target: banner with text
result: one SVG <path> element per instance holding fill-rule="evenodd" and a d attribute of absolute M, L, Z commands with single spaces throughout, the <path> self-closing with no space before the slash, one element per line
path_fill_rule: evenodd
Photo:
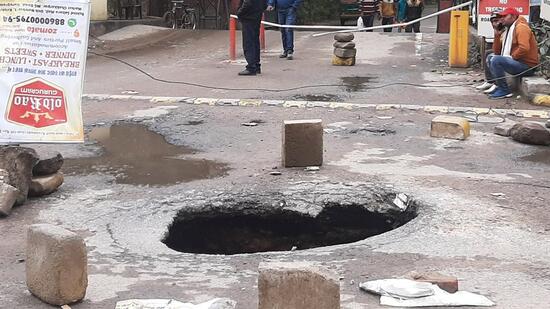
<path fill-rule="evenodd" d="M 0 0 L 0 114 L 0 143 L 53 143 L 82 142 L 84 136 L 81 103 L 88 38 L 90 5 L 88 0 Z"/>
<path fill-rule="evenodd" d="M 528 21 L 529 19 L 529 0 L 478 0 L 478 35 L 483 36 L 487 38 L 493 38 L 494 34 L 494 30 L 491 25 L 490 18 L 492 12 L 505 10 L 503 9 L 510 7 L 517 9 L 520 14 Z"/>
<path fill-rule="evenodd" d="M 550 21 L 550 0 L 542 0 L 541 5 L 541 18 L 545 19 L 546 21 Z"/>

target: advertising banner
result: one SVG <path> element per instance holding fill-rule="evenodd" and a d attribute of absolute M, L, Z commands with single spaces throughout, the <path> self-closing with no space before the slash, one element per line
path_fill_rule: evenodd
<path fill-rule="evenodd" d="M 529 19 L 529 0 L 478 0 L 478 35 L 483 36 L 487 38 L 493 38 L 494 34 L 494 31 L 490 22 L 490 17 L 492 12 L 497 11 L 501 11 L 506 8 L 511 7 L 517 9 L 520 14 L 528 21 Z"/>
<path fill-rule="evenodd" d="M 83 127 L 81 103 L 88 38 L 90 5 L 88 0 L 57 1 L 53 0 L 0 0 L 0 143 L 62 143 L 83 141 Z"/>
<path fill-rule="evenodd" d="M 550 0 L 542 0 L 541 3 L 541 18 L 545 19 L 546 21 L 550 21 Z"/>

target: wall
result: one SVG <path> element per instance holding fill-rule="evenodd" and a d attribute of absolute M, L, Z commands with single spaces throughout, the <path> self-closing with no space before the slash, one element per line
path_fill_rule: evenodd
<path fill-rule="evenodd" d="M 108 18 L 107 4 L 107 0 L 91 0 L 91 20 L 96 21 L 107 20 Z"/>

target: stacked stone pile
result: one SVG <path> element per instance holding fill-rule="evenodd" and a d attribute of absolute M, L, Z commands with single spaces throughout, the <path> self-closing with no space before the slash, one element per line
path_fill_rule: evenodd
<path fill-rule="evenodd" d="M 44 152 L 39 155 L 34 149 L 25 147 L 13 146 L 4 146 L 0 148 L 0 216 L 8 216 L 13 206 L 24 204 L 28 196 L 33 197 L 37 197 L 49 194 L 55 191 L 64 182 L 63 174 L 59 171 L 64 161 L 60 153 L 56 152 L 52 153 Z"/>
<path fill-rule="evenodd" d="M 334 49 L 334 54 L 332 60 L 332 64 L 338 66 L 351 66 L 355 65 L 356 50 L 355 45 L 353 41 L 354 37 L 353 33 L 337 33 L 333 38 L 337 41 L 333 43 Z"/>

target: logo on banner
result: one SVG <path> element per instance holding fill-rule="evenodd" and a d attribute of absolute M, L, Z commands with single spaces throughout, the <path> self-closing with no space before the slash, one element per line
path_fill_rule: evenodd
<path fill-rule="evenodd" d="M 65 96 L 63 89 L 40 78 L 33 78 L 33 79 L 14 85 L 11 92 L 6 117 L 8 121 L 15 123 L 29 126 L 39 128 L 55 125 L 67 122 L 67 112 Z"/>

